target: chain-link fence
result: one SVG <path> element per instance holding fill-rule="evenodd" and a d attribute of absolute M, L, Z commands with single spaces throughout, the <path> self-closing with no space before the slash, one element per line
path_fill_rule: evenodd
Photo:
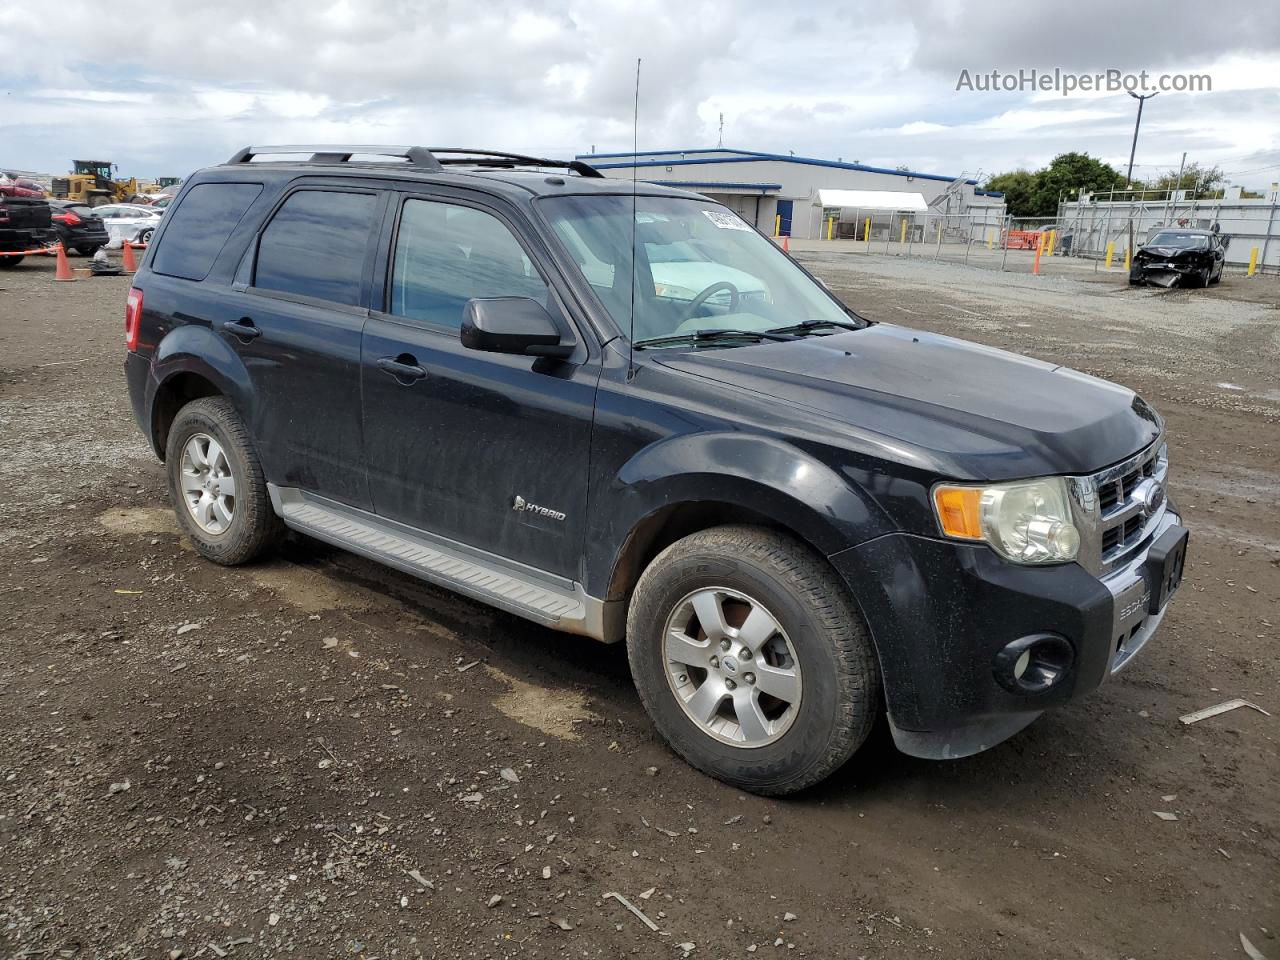
<path fill-rule="evenodd" d="M 1105 259 L 1109 251 L 1113 259 L 1123 259 L 1127 252 L 1142 246 L 1161 229 L 1169 227 L 1217 229 L 1226 243 L 1226 260 L 1228 267 L 1269 273 L 1280 272 L 1280 205 L 1275 200 L 1233 201 L 1186 199 L 1175 194 L 1159 198 L 1095 202 L 1068 202 L 1060 205 L 1060 231 L 1069 239 L 1063 252 L 1072 256 Z"/>

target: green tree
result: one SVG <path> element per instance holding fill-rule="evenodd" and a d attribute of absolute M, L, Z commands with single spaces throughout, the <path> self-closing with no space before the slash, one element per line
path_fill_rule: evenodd
<path fill-rule="evenodd" d="M 990 177 L 985 186 L 985 190 L 1003 193 L 1008 212 L 1017 217 L 1033 216 L 1028 211 L 1032 209 L 1034 204 L 1033 197 L 1035 193 L 1038 174 L 1023 170 L 1017 170 L 1012 172 Z"/>
<path fill-rule="evenodd" d="M 1194 191 L 1194 195 L 1188 194 L 1193 199 L 1206 199 L 1217 194 L 1224 179 L 1223 173 L 1217 166 L 1207 167 L 1193 161 L 1184 168 L 1180 179 L 1176 170 L 1171 170 L 1157 178 L 1148 188 L 1156 191 L 1179 190 Z"/>
<path fill-rule="evenodd" d="M 987 189 L 1004 192 L 1008 211 L 1015 217 L 1052 217 L 1057 214 L 1059 199 L 1074 199 L 1081 190 L 1092 193 L 1107 191 L 1123 186 L 1123 177 L 1113 167 L 1084 153 L 1068 152 L 1056 156 L 1047 167 L 1031 173 L 1021 170 L 995 176 L 988 181 Z"/>

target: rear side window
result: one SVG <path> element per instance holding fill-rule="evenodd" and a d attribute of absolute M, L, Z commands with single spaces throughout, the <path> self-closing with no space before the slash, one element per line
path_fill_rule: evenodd
<path fill-rule="evenodd" d="M 153 259 L 151 269 L 160 274 L 199 281 L 207 276 L 226 241 L 264 187 L 257 183 L 206 183 L 192 187 L 177 207 L 165 215 L 167 226 Z"/>
<path fill-rule="evenodd" d="M 362 280 L 376 203 L 375 195 L 305 189 L 291 195 L 280 208 L 261 235 L 253 286 L 260 289 L 320 299 L 349 306 L 358 306 L 361 301 Z"/>

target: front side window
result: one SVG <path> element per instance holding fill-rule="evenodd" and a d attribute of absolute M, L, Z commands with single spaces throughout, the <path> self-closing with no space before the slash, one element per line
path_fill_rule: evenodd
<path fill-rule="evenodd" d="M 465 304 L 472 298 L 529 297 L 550 308 L 548 287 L 511 231 L 496 217 L 479 209 L 442 202 L 410 199 L 405 202 L 398 231 L 392 275 L 390 312 L 394 315 L 453 330 L 460 329 Z"/>
<path fill-rule="evenodd" d="M 619 195 L 583 195 L 546 198 L 539 203 L 556 233 L 623 333 L 631 335 L 634 301 L 634 341 L 716 330 L 765 332 L 800 324 L 855 325 L 858 321 L 764 237 L 734 213 L 719 205 L 687 198 Z"/>
<path fill-rule="evenodd" d="M 375 195 L 319 190 L 303 190 L 289 196 L 263 232 L 260 241 L 253 285 L 259 289 L 314 298 L 349 306 L 360 306 L 364 267 L 376 205 Z"/>

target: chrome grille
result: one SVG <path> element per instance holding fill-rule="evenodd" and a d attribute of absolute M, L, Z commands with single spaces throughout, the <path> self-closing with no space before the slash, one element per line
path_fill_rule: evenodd
<path fill-rule="evenodd" d="M 1073 484 L 1078 523 L 1082 536 L 1081 562 L 1098 575 L 1104 575 L 1121 564 L 1146 542 L 1166 511 L 1165 494 L 1168 466 L 1167 449 L 1161 437 L 1139 453 L 1092 476 L 1077 478 Z"/>

